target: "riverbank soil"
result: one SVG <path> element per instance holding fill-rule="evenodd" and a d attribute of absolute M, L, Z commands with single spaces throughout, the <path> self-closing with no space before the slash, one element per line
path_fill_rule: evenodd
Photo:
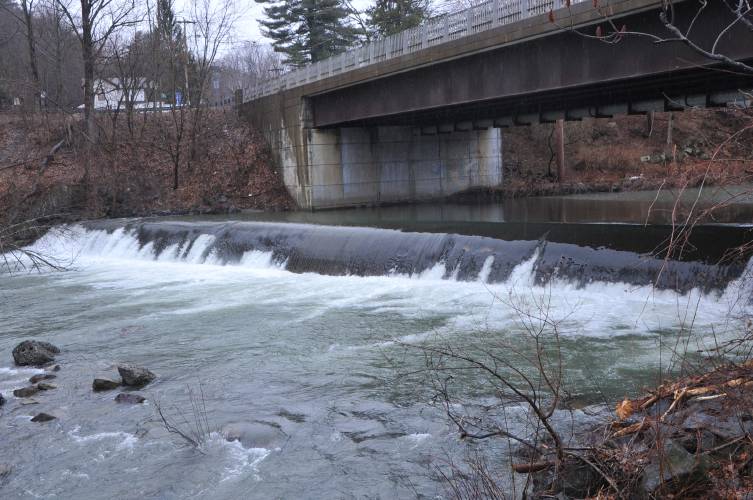
<path fill-rule="evenodd" d="M 733 499 L 750 498 L 753 494 L 753 360 L 737 364 L 728 364 L 714 368 L 701 375 L 686 376 L 664 384 L 636 399 L 626 399 L 617 405 L 612 421 L 594 429 L 584 440 L 583 446 L 571 449 L 557 472 L 539 457 L 530 464 L 517 464 L 517 470 L 541 469 L 533 473 L 534 484 L 540 496 L 551 494 L 564 494 L 566 498 L 646 498 Z"/>
<path fill-rule="evenodd" d="M 113 217 L 146 215 L 164 213 L 219 213 L 245 209 L 283 210 L 292 208 L 293 204 L 281 181 L 281 177 L 272 164 L 268 150 L 259 136 L 239 120 L 233 110 L 214 109 L 204 111 L 199 132 L 194 137 L 191 117 L 170 113 L 136 113 L 126 121 L 127 116 L 115 117 L 103 114 L 99 121 L 100 137 L 95 144 L 81 133 L 80 118 L 60 115 L 0 115 L 0 214 L 5 222 L 55 214 L 73 214 L 77 217 Z"/>
<path fill-rule="evenodd" d="M 543 124 L 503 129 L 505 179 L 503 187 L 497 191 L 506 196 L 518 196 L 654 189 L 660 187 L 697 187 L 702 181 L 707 185 L 722 185 L 745 184 L 753 181 L 753 115 L 749 110 L 727 109 L 699 109 L 679 112 L 644 115 L 616 116 L 610 119 L 594 118 L 565 122 L 565 142 L 566 176 L 563 182 L 558 182 L 557 172 L 554 124 Z"/>

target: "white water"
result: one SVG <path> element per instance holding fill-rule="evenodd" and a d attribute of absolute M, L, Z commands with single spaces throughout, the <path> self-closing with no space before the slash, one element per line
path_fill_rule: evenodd
<path fill-rule="evenodd" d="M 168 247 L 156 258 L 151 242 L 140 248 L 138 239 L 121 227 L 110 233 L 75 226 L 51 231 L 32 246 L 33 250 L 54 257 L 57 261 L 90 273 L 96 270 L 90 283 L 94 287 L 126 287 L 141 288 L 161 285 L 194 300 L 186 307 L 169 310 L 164 314 L 183 314 L 241 305 L 251 300 L 272 305 L 283 298 L 305 305 L 316 299 L 318 308 L 302 307 L 307 313 L 291 320 L 306 321 L 331 309 L 346 307 L 361 307 L 377 312 L 395 312 L 409 317 L 437 313 L 450 313 L 453 317 L 449 330 L 477 329 L 480 321 L 488 328 L 495 328 L 509 323 L 517 315 L 510 306 L 530 312 L 545 302 L 563 322 L 563 334 L 609 336 L 629 326 L 633 333 L 670 329 L 708 329 L 714 326 L 716 335 L 723 337 L 730 328 L 737 328 L 739 323 L 719 319 L 739 316 L 748 309 L 749 287 L 745 278 L 731 282 L 724 294 L 706 295 L 696 289 L 682 295 L 669 290 L 659 291 L 647 286 L 637 287 L 621 283 L 595 282 L 581 288 L 560 280 L 538 288 L 533 282 L 535 255 L 515 268 L 506 283 L 490 285 L 487 280 L 494 257 L 487 258 L 475 282 L 455 282 L 453 272 L 448 273 L 443 263 L 411 276 L 394 274 L 377 277 L 301 275 L 286 272 L 284 263 L 274 263 L 271 252 L 250 251 L 245 253 L 237 265 L 222 266 L 210 251 L 214 236 L 200 235 L 188 251 L 180 252 L 177 245 Z M 204 293 L 193 295 L 191 290 L 198 281 L 208 287 L 251 280 L 274 281 L 277 292 L 258 294 L 258 286 L 220 297 Z M 165 283 L 165 276 L 174 274 L 193 278 L 188 281 Z M 422 339 L 424 334 L 410 334 L 402 340 Z M 750 275 L 750 266 L 743 277 Z"/>

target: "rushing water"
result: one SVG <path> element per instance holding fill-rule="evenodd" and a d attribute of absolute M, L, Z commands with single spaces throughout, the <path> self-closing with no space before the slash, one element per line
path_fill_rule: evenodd
<path fill-rule="evenodd" d="M 423 367 L 423 357 L 400 343 L 457 344 L 515 339 L 523 334 L 514 306 L 546 297 L 551 316 L 560 318 L 568 380 L 586 402 L 621 396 L 655 380 L 682 334 L 693 350 L 732 334 L 739 326 L 734 318 L 750 308 L 745 262 L 716 265 L 702 258 L 670 263 L 658 288 L 650 286 L 661 261 L 616 248 L 537 235 L 508 241 L 466 228 L 465 235 L 368 228 L 318 226 L 288 223 L 181 219 L 166 221 L 114 221 L 54 230 L 33 247 L 56 256 L 70 268 L 63 272 L 5 274 L 0 277 L 0 356 L 0 391 L 9 399 L 0 416 L 2 461 L 15 467 L 0 488 L 3 498 L 433 498 L 444 492 L 433 471 L 463 457 L 464 447 L 440 410 L 426 404 L 430 389 L 407 381 L 400 375 Z M 25 405 L 8 394 L 40 370 L 13 368 L 10 352 L 15 343 L 32 336 L 60 345 L 58 389 L 34 396 L 38 404 Z M 117 392 L 92 393 L 91 382 L 96 375 L 114 373 L 113 366 L 124 360 L 147 366 L 159 376 L 141 392 L 149 399 L 145 405 L 119 405 L 112 400 Z M 181 413 L 192 423 L 191 401 L 203 400 L 211 433 L 199 451 L 166 431 L 155 411 L 157 402 L 175 419 Z M 612 229 L 592 228 L 590 238 L 613 240 L 622 228 L 612 225 Z M 41 410 L 58 416 L 47 424 L 30 423 L 29 417 Z M 466 379 L 470 403 L 490 398 Z M 227 435 L 240 435 L 240 441 L 227 441 Z"/>

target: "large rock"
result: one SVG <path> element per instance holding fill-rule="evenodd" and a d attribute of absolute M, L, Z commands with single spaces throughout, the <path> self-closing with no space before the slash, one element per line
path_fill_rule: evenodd
<path fill-rule="evenodd" d="M 54 361 L 56 354 L 60 353 L 60 349 L 53 345 L 47 342 L 32 340 L 28 340 L 20 343 L 13 349 L 12 353 L 15 363 L 20 366 L 40 366 L 50 362 Z"/>
<path fill-rule="evenodd" d="M 221 429 L 221 433 L 228 442 L 237 441 L 247 448 L 261 447 L 268 448 L 273 447 L 285 438 L 284 434 L 281 430 L 270 423 L 248 422 L 236 422 L 227 424 Z"/>
<path fill-rule="evenodd" d="M 147 369 L 145 368 L 130 364 L 123 364 L 118 366 L 118 371 L 123 380 L 123 384 L 127 386 L 138 387 L 143 387 L 155 379 L 156 375 Z"/>
<path fill-rule="evenodd" d="M 43 374 L 38 374 L 33 376 L 29 379 L 30 383 L 35 384 L 42 381 L 47 380 L 55 379 L 57 376 L 53 374 L 45 373 Z"/>
<path fill-rule="evenodd" d="M 120 382 L 114 380 L 103 378 L 95 378 L 93 382 L 92 387 L 94 391 L 106 391 L 115 389 L 120 386 Z"/>
<path fill-rule="evenodd" d="M 532 473 L 532 480 L 534 497 L 538 498 L 537 493 L 546 492 L 555 492 L 560 493 L 555 498 L 589 498 L 595 495 L 606 486 L 604 479 L 590 465 L 579 459 L 572 457 L 567 457 L 560 465 L 558 469 L 552 466 Z"/>
<path fill-rule="evenodd" d="M 43 391 L 52 390 L 57 388 L 57 385 L 50 383 L 44 382 L 40 382 L 37 386 L 38 389 Z"/>
<path fill-rule="evenodd" d="M 689 480 L 693 475 L 703 473 L 706 463 L 702 460 L 697 460 L 695 455 L 690 453 L 679 443 L 668 438 L 662 445 L 661 452 L 654 450 L 649 454 L 649 460 L 643 471 L 642 488 L 649 497 L 665 483 L 678 483 Z"/>
<path fill-rule="evenodd" d="M 116 403 L 133 404 L 139 404 L 143 403 L 146 399 L 142 396 L 138 394 L 128 393 L 119 393 L 115 398 Z"/>
<path fill-rule="evenodd" d="M 26 398 L 34 395 L 39 392 L 39 388 L 35 386 L 25 387 L 26 388 L 17 389 L 13 391 L 14 396 L 20 398 Z"/>
<path fill-rule="evenodd" d="M 56 419 L 56 417 L 52 415 L 45 413 L 41 412 L 43 413 L 39 413 L 30 420 L 33 422 L 47 422 Z"/>

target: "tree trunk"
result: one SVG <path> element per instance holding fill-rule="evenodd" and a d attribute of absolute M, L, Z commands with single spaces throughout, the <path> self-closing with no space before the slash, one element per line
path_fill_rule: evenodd
<path fill-rule="evenodd" d="M 54 3 L 55 35 L 55 64 L 56 84 L 54 105 L 58 110 L 62 108 L 63 85 L 63 75 L 62 66 L 63 62 L 62 47 L 62 34 L 61 30 L 62 16 L 59 10 L 59 6 L 57 2 Z"/>
<path fill-rule="evenodd" d="M 95 68 L 91 12 L 91 5 L 90 0 L 81 0 L 82 49 L 82 53 L 84 64 L 84 113 L 86 125 L 86 130 L 90 143 L 96 142 L 97 138 L 97 129 L 95 121 L 94 108 L 94 72 Z"/>
<path fill-rule="evenodd" d="M 31 84 L 30 93 L 32 97 L 30 100 L 34 112 L 38 111 L 40 106 L 40 84 L 33 27 L 33 18 L 28 0 L 20 0 L 24 18 L 24 22 L 26 26 L 26 35 L 30 68 Z"/>

